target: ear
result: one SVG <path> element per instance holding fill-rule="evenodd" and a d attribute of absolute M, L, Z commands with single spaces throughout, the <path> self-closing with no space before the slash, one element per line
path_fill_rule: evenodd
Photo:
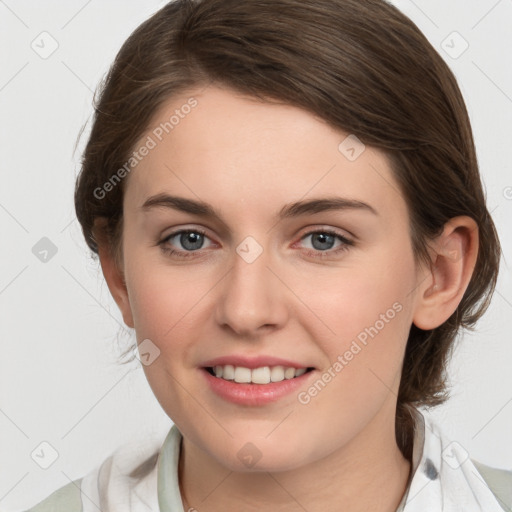
<path fill-rule="evenodd" d="M 125 324 L 134 329 L 133 317 L 127 289 L 122 268 L 122 263 L 116 260 L 115 256 L 105 234 L 106 218 L 96 218 L 93 230 L 95 239 L 98 246 L 98 253 L 102 270 L 104 276 L 111 294 L 119 308 L 122 314 Z"/>
<path fill-rule="evenodd" d="M 452 219 L 445 224 L 443 231 L 430 245 L 431 251 L 431 265 L 427 272 L 427 277 L 423 276 L 418 292 L 413 321 L 418 328 L 425 330 L 431 330 L 441 325 L 452 315 L 458 306 L 468 286 L 476 264 L 479 244 L 478 226 L 474 220 L 467 216 L 459 216 Z"/>

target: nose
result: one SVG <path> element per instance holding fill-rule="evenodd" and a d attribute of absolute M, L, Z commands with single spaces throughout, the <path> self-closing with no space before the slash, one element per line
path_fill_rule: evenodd
<path fill-rule="evenodd" d="M 250 262 L 235 252 L 233 260 L 233 266 L 219 286 L 222 286 L 216 307 L 216 322 L 224 329 L 230 329 L 239 336 L 248 337 L 256 337 L 273 330 L 279 330 L 286 322 L 289 315 L 286 300 L 286 288 L 275 269 L 270 269 L 267 251 L 263 251 L 256 260 Z"/>

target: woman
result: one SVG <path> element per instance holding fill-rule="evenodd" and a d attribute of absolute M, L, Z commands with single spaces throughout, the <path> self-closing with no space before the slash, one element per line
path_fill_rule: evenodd
<path fill-rule="evenodd" d="M 93 472 L 56 492 L 32 511 L 53 510 L 206 510 L 352 511 L 507 510 L 512 473 L 489 468 L 472 460 L 418 409 L 445 401 L 445 367 L 456 334 L 473 325 L 486 309 L 496 282 L 500 253 L 498 238 L 484 199 L 467 112 L 453 74 L 413 23 L 384 1 L 326 0 L 307 2 L 295 0 L 180 0 L 171 2 L 140 26 L 123 45 L 102 87 L 75 194 L 76 211 L 89 247 L 98 254 L 106 281 L 127 325 L 136 331 L 141 361 L 152 391 L 174 424 L 163 445 L 142 452 L 121 448 Z"/>

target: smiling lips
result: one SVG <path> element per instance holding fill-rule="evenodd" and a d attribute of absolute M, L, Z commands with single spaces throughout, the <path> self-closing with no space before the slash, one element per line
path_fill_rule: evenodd
<path fill-rule="evenodd" d="M 305 368 L 286 367 L 281 365 L 271 366 L 265 366 L 252 369 L 242 366 L 224 365 L 217 365 L 209 368 L 210 372 L 219 378 L 229 381 L 233 381 L 237 383 L 268 384 L 271 382 L 280 382 L 286 379 L 291 379 L 303 375 L 308 370 Z"/>
<path fill-rule="evenodd" d="M 275 357 L 262 355 L 254 357 L 250 357 L 242 355 L 233 355 L 216 358 L 205 362 L 202 366 L 208 370 L 210 374 L 228 381 L 232 381 L 239 383 L 268 384 L 272 382 L 280 382 L 298 377 L 302 375 L 312 368 L 296 362 Z"/>
<path fill-rule="evenodd" d="M 297 362 L 269 356 L 248 357 L 244 356 L 227 356 L 213 359 L 205 362 L 201 367 L 202 372 L 205 376 L 210 389 L 220 397 L 236 404 L 256 406 L 276 401 L 298 389 L 306 380 L 315 368 Z"/>

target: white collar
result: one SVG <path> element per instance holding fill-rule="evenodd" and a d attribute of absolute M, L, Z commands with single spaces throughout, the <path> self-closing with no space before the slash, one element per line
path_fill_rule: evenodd
<path fill-rule="evenodd" d="M 415 410 L 415 420 L 416 424 L 413 447 L 412 478 L 396 512 L 415 512 L 432 511 L 455 512 L 461 511 L 468 512 L 504 512 L 497 499 L 489 488 L 471 460 L 466 450 L 457 442 L 449 440 L 438 425 L 428 416 L 421 411 Z"/>
<path fill-rule="evenodd" d="M 97 512 L 98 508 L 104 512 L 113 512 L 119 510 L 134 512 L 184 512 L 179 486 L 178 467 L 182 436 L 176 425 L 173 425 L 161 446 L 154 441 L 142 445 L 133 443 L 130 447 L 123 445 L 98 468 L 82 479 L 83 512 Z M 435 423 L 421 411 L 417 411 L 410 484 L 396 512 L 460 512 L 504 512 L 462 446 L 456 442 L 450 442 Z M 139 466 L 139 476 L 133 476 L 133 470 Z"/>

